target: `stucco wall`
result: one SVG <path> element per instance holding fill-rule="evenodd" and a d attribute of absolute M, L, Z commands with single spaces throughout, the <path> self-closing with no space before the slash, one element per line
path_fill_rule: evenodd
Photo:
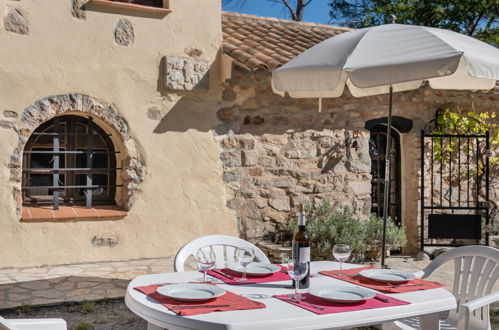
<path fill-rule="evenodd" d="M 127 122 L 145 167 L 145 177 L 135 202 L 125 219 L 112 221 L 43 222 L 37 223 L 21 222 L 13 196 L 8 165 L 18 141 L 18 130 L 22 125 L 20 118 L 10 118 L 13 127 L 0 128 L 1 165 L 0 178 L 3 187 L 0 191 L 0 267 L 57 264 L 103 260 L 123 260 L 136 258 L 170 256 L 183 244 L 194 237 L 209 233 L 236 234 L 236 212 L 226 208 L 226 192 L 222 180 L 222 167 L 219 157 L 219 146 L 213 137 L 212 127 L 218 123 L 214 111 L 219 108 L 215 61 L 221 44 L 220 17 L 220 0 L 169 0 L 172 13 L 165 16 L 151 15 L 136 12 L 93 9 L 86 10 L 86 19 L 78 19 L 71 14 L 72 0 L 24 0 L 20 1 L 0 0 L 0 112 L 7 110 L 21 114 L 31 103 L 49 96 L 76 93 L 84 94 L 111 104 Z M 212 66 L 210 89 L 191 91 L 166 91 L 161 84 L 161 60 L 164 55 L 186 57 L 193 54 L 192 49 L 202 50 L 194 52 L 198 59 L 205 60 Z M 18 9 L 30 27 L 27 35 L 6 31 L 3 24 L 12 8 Z M 119 45 L 115 40 L 114 30 L 119 19 L 127 19 L 134 28 L 134 42 L 128 46 Z M 109 237 L 117 237 L 118 243 L 115 247 L 96 247 L 92 245 L 92 237 Z"/>

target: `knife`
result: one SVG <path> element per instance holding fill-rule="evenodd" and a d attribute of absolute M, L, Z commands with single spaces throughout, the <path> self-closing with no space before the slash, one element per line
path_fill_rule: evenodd
<path fill-rule="evenodd" d="M 386 303 L 390 302 L 390 300 L 386 298 L 376 295 L 375 294 L 374 298 L 383 302 L 388 302 Z"/>
<path fill-rule="evenodd" d="M 231 305 L 181 305 L 177 306 L 173 306 L 168 308 L 171 310 L 185 309 L 204 308 L 215 308 L 224 307 L 228 307 Z"/>
<path fill-rule="evenodd" d="M 234 279 L 234 277 L 230 275 L 216 269 L 213 269 L 212 271 L 229 279 Z"/>

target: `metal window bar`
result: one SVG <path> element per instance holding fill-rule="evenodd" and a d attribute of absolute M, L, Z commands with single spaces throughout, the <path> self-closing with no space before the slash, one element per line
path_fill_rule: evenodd
<path fill-rule="evenodd" d="M 53 149 L 54 153 L 53 160 L 53 184 L 56 188 L 52 191 L 53 197 L 53 209 L 58 211 L 59 207 L 59 188 L 58 190 L 59 182 L 59 172 L 58 172 L 60 164 L 59 161 L 60 156 L 58 152 L 59 152 L 60 143 L 59 139 L 59 135 L 55 135 L 53 138 Z M 60 133 L 59 119 L 56 117 L 54 120 L 54 129 L 56 133 Z"/>
<path fill-rule="evenodd" d="M 62 136 L 87 136 L 91 134 L 86 133 L 64 133 L 46 132 L 33 132 L 32 135 L 41 136 L 57 136 L 55 135 Z M 90 135 L 98 136 L 102 136 L 102 134 L 97 133 L 93 133 Z M 104 134 L 107 136 L 112 136 L 112 134 Z"/>
<path fill-rule="evenodd" d="M 122 170 L 122 168 L 92 168 L 87 167 L 83 168 L 59 168 L 58 170 L 59 172 L 72 171 L 84 171 L 99 172 L 103 172 L 115 170 Z M 36 172 L 52 172 L 55 170 L 52 168 L 23 168 L 23 171 Z"/>
<path fill-rule="evenodd" d="M 92 127 L 93 123 L 91 117 L 89 117 L 88 120 L 87 130 L 87 134 L 89 134 L 87 138 L 87 149 L 88 151 L 86 159 L 87 159 L 87 166 L 92 168 L 93 156 L 93 129 Z M 92 194 L 93 190 L 91 188 L 93 179 L 93 175 L 91 171 L 88 171 L 86 175 L 86 185 L 90 188 L 87 188 L 85 193 L 86 197 L 86 208 L 92 208 Z"/>
<path fill-rule="evenodd" d="M 33 135 L 42 136 L 88 136 L 91 134 L 85 133 L 61 133 L 43 132 L 35 132 L 31 134 Z M 103 134 L 95 133 L 94 133 L 90 135 L 96 136 L 100 136 Z M 105 134 L 108 136 L 113 136 L 110 134 Z"/>
<path fill-rule="evenodd" d="M 26 186 L 22 187 L 23 190 L 38 189 L 42 188 L 49 189 L 59 189 L 57 190 L 72 189 L 91 188 L 93 189 L 109 187 L 123 187 L 122 183 L 117 185 L 94 185 L 90 186 L 86 185 L 67 185 L 47 186 Z"/>
<path fill-rule="evenodd" d="M 109 151 L 105 151 L 95 150 L 91 152 L 87 151 L 75 150 L 77 151 L 64 151 L 60 150 L 56 151 L 36 151 L 30 150 L 28 151 L 24 151 L 24 153 L 29 154 L 105 154 L 109 153 Z M 115 150 L 114 154 L 119 154 L 120 152 Z"/>

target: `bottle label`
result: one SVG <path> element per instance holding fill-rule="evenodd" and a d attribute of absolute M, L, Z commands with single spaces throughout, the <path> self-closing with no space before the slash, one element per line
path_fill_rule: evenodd
<path fill-rule="evenodd" d="M 305 226 L 306 224 L 306 217 L 305 212 L 300 212 L 298 216 L 298 225 L 301 226 Z"/>
<path fill-rule="evenodd" d="M 299 253 L 299 260 L 303 262 L 310 262 L 310 247 L 301 247 Z"/>

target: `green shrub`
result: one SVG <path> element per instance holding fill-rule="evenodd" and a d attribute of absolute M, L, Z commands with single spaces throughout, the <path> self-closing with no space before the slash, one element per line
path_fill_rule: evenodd
<path fill-rule="evenodd" d="M 31 305 L 26 304 L 22 304 L 22 306 L 20 308 L 20 312 L 24 314 L 28 315 L 32 313 L 32 309 Z"/>
<path fill-rule="evenodd" d="M 383 224 L 383 219 L 373 214 L 366 221 L 362 221 L 354 215 L 352 210 L 347 207 L 343 207 L 339 209 L 334 209 L 328 200 L 323 200 L 319 205 L 314 207 L 309 204 L 304 207 L 307 214 L 307 227 L 314 257 L 325 258 L 331 257 L 332 253 L 332 249 L 335 244 L 347 244 L 351 246 L 352 251 L 352 255 L 349 261 L 354 262 L 358 262 L 375 259 L 380 256 Z M 396 226 L 390 217 L 387 221 L 387 246 L 395 249 L 406 245 L 406 238 L 404 229 Z M 289 221 L 289 230 L 294 233 L 297 229 L 297 225 L 296 221 Z"/>
<path fill-rule="evenodd" d="M 387 219 L 386 234 L 386 244 L 392 248 L 396 249 L 404 246 L 407 242 L 406 236 L 403 228 L 396 225 L 390 217 Z M 383 218 L 378 216 L 372 213 L 369 218 L 365 223 L 366 232 L 368 233 L 369 238 L 373 238 L 381 242 L 382 238 L 383 222 Z"/>
<path fill-rule="evenodd" d="M 86 300 L 83 300 L 80 305 L 80 309 L 82 313 L 91 313 L 95 311 L 95 306 L 96 308 L 95 302 Z"/>

